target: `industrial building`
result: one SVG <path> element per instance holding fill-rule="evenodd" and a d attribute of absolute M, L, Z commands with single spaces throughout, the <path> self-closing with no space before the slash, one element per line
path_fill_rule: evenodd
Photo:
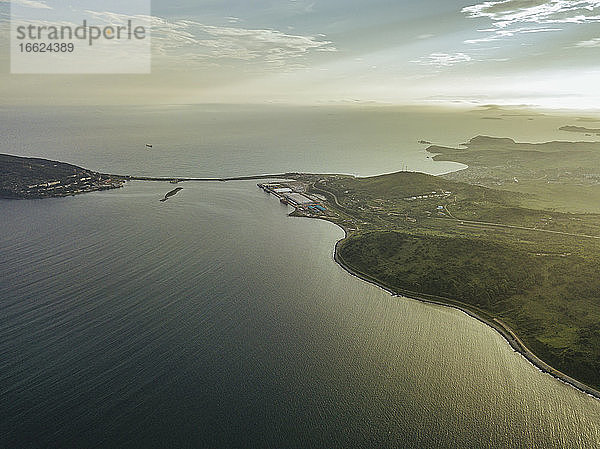
<path fill-rule="evenodd" d="M 304 194 L 298 192 L 288 185 L 284 184 L 259 184 L 256 185 L 265 191 L 265 192 L 270 193 L 278 197 L 282 203 L 287 204 L 295 208 L 318 214 L 324 213 L 327 209 L 321 205 L 319 201 L 311 198 Z"/>
<path fill-rule="evenodd" d="M 307 197 L 299 193 L 286 193 L 282 196 L 284 196 L 288 203 L 296 207 L 303 206 L 307 206 L 316 204 L 316 202 L 310 198 Z"/>

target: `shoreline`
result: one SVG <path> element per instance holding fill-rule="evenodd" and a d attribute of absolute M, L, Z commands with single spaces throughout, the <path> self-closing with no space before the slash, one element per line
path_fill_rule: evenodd
<path fill-rule="evenodd" d="M 343 269 L 352 276 L 374 285 L 393 296 L 405 298 L 429 304 L 452 308 L 460 311 L 490 327 L 500 334 L 513 350 L 518 353 L 541 372 L 548 374 L 557 380 L 595 399 L 600 401 L 600 391 L 593 388 L 561 372 L 542 360 L 525 345 L 510 327 L 495 317 L 485 318 L 481 314 L 486 312 L 473 310 L 466 304 L 446 298 L 402 289 L 396 291 L 372 276 L 362 273 L 348 265 L 339 253 L 340 246 L 348 237 L 348 231 L 341 225 L 325 218 L 319 218 L 332 223 L 344 231 L 344 237 L 336 242 L 333 254 L 334 261 Z"/>
<path fill-rule="evenodd" d="M 542 360 L 525 345 L 510 327 L 497 318 L 478 308 L 460 301 L 434 295 L 420 293 L 400 288 L 393 289 L 377 279 L 371 276 L 354 269 L 345 262 L 339 252 L 340 245 L 348 238 L 349 232 L 344 226 L 330 219 L 323 217 L 309 217 L 298 215 L 307 218 L 316 218 L 330 222 L 337 226 L 344 231 L 344 237 L 335 243 L 333 260 L 349 274 L 374 285 L 393 296 L 406 298 L 435 305 L 454 308 L 487 325 L 498 332 L 509 344 L 512 348 L 539 370 L 550 375 L 556 379 L 600 401 L 600 391 L 593 388 L 561 372 Z M 206 182 L 216 182 L 239 181 L 267 179 L 294 179 L 303 173 L 294 172 L 214 178 L 188 177 L 163 177 L 120 175 L 109 175 L 92 172 L 99 176 L 109 176 L 119 181 L 153 181 L 174 183 L 195 181 Z M 464 164 L 465 166 L 444 174 L 456 172 L 468 169 L 468 165 Z M 8 197 L 5 199 L 26 199 L 25 197 Z M 46 197 L 69 196 L 67 195 L 50 195 Z M 435 156 L 438 156 L 427 149 L 425 151 Z M 54 162 L 44 159 L 38 159 L 44 162 Z M 68 165 L 77 169 L 84 170 L 79 167 Z M 80 191 L 76 193 L 87 193 L 87 191 Z M 178 188 L 168 193 L 179 191 Z M 169 197 L 165 196 L 162 202 Z M 336 204 L 338 199 L 334 198 Z"/>

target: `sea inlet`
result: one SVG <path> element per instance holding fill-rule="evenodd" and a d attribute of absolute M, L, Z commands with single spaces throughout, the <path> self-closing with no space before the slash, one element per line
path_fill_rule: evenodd
<path fill-rule="evenodd" d="M 184 193 L 158 205 L 166 184 L 132 181 L 125 188 L 66 198 L 24 201 L 1 200 L 3 231 L 0 242 L 0 391 L 0 446 L 24 448 L 113 447 L 302 448 L 308 447 L 469 448 L 590 448 L 600 446 L 600 402 L 537 370 L 492 329 L 456 310 L 396 297 L 347 273 L 333 261 L 333 248 L 344 232 L 330 222 L 289 217 L 290 208 L 256 188 L 256 180 L 221 183 L 186 183 Z"/>

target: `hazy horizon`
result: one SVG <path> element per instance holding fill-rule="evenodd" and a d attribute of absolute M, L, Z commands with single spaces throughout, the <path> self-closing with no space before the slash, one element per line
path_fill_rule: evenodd
<path fill-rule="evenodd" d="M 596 30 L 600 17 L 600 0 L 510 0 L 485 2 L 473 0 L 429 0 L 418 2 L 377 0 L 368 4 L 357 0 L 324 2 L 308 0 L 242 2 L 184 1 L 175 3 L 153 0 L 152 5 L 152 74 L 145 75 L 10 75 L 8 46 L 0 52 L 0 102 L 5 105 L 26 104 L 202 104 L 210 103 L 241 104 L 341 104 L 356 103 L 410 105 L 436 104 L 473 106 L 486 104 L 523 105 L 534 108 L 584 110 L 600 108 L 600 93 L 597 84 L 600 66 L 595 58 L 600 45 Z M 0 36 L 8 43 L 9 1 L 0 0 Z M 53 7 L 57 0 L 13 0 L 21 7 L 44 9 Z M 94 16 L 108 24 L 116 18 L 114 13 L 92 3 Z"/>

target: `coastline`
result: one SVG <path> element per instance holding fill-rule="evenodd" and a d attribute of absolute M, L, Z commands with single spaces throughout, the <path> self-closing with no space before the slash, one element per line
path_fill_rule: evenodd
<path fill-rule="evenodd" d="M 350 266 L 339 253 L 339 249 L 349 236 L 349 231 L 342 225 L 326 217 L 312 217 L 331 222 L 341 228 L 344 232 L 344 237 L 335 243 L 333 260 L 351 275 L 375 285 L 393 296 L 399 296 L 431 304 L 454 308 L 491 327 L 503 337 L 515 351 L 519 353 L 534 366 L 538 369 L 590 396 L 600 400 L 600 391 L 593 388 L 561 372 L 542 360 L 523 343 L 515 332 L 507 325 L 487 312 L 469 304 L 443 297 L 411 291 L 400 288 L 393 289 L 377 279 Z M 82 170 L 82 175 L 107 176 L 109 181 L 118 179 L 120 188 L 123 181 L 155 181 L 176 183 L 190 181 L 213 182 L 242 181 L 248 180 L 297 178 L 301 173 L 294 172 L 217 178 L 156 177 L 101 174 L 68 164 L 60 163 L 70 170 Z M 168 193 L 161 201 L 165 200 L 181 188 L 178 188 Z M 44 159 L 34 159 L 46 163 L 54 162 Z M 53 194 L 45 197 L 67 196 L 65 195 Z M 81 181 L 93 179 L 90 177 L 84 177 Z M 466 166 L 455 171 L 465 170 L 469 166 Z M 87 191 L 104 190 L 105 188 L 87 190 Z M 86 193 L 86 191 L 79 190 L 74 193 Z M 339 206 L 337 199 L 333 196 L 335 203 Z M 321 191 L 326 195 L 331 192 Z M 53 184 L 60 184 L 60 182 L 53 182 Z"/>
<path fill-rule="evenodd" d="M 600 400 L 600 391 L 593 388 L 557 370 L 542 360 L 525 345 L 510 327 L 498 319 L 490 316 L 489 318 L 484 317 L 485 312 L 480 310 L 476 311 L 473 307 L 447 298 L 400 289 L 395 290 L 373 277 L 354 269 L 344 261 L 339 252 L 340 245 L 348 238 L 348 231 L 341 225 L 325 218 L 320 218 L 334 224 L 344 231 L 344 237 L 336 242 L 333 254 L 334 261 L 348 273 L 352 276 L 374 285 L 395 297 L 403 297 L 424 303 L 453 308 L 462 312 L 490 327 L 500 334 L 507 342 L 513 350 L 521 355 L 532 365 L 540 371 L 550 375 L 565 384 L 593 398 Z"/>

